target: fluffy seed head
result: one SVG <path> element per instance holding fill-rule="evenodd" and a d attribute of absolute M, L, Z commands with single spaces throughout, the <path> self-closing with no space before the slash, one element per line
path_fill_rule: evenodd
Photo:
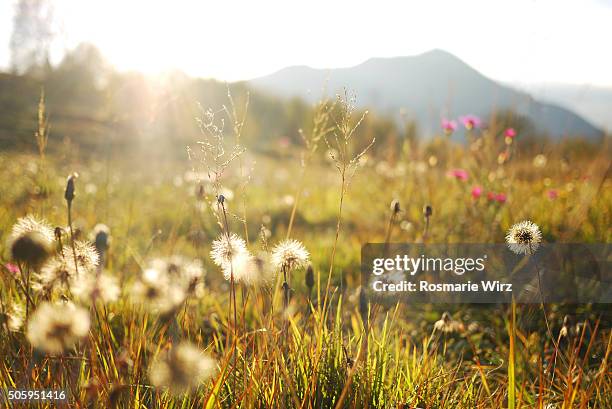
<path fill-rule="evenodd" d="M 453 320 L 448 312 L 444 312 L 439 320 L 434 323 L 434 330 L 439 331 L 445 333 L 450 333 L 459 331 L 463 330 L 463 325 L 461 322 Z"/>
<path fill-rule="evenodd" d="M 20 330 L 23 325 L 25 318 L 25 310 L 21 304 L 13 303 L 7 308 L 4 313 L 0 308 L 0 328 L 5 327 L 6 331 L 17 332 Z"/>
<path fill-rule="evenodd" d="M 171 393 L 175 395 L 183 394 L 191 391 L 199 386 L 213 375 L 216 369 L 216 361 L 194 345 L 188 342 L 183 342 L 170 350 L 162 357 L 154 361 L 150 368 L 149 373 L 152 384 L 158 387 L 168 388 Z"/>
<path fill-rule="evenodd" d="M 116 301 L 120 295 L 120 290 L 117 278 L 106 273 L 102 273 L 97 275 L 91 274 L 81 274 L 73 279 L 70 287 L 73 295 L 80 301 L 86 304 L 90 304 L 98 300 L 104 303 L 108 303 Z"/>
<path fill-rule="evenodd" d="M 12 244 L 11 249 L 11 253 L 13 260 L 26 263 L 32 266 L 38 266 L 44 262 L 50 255 L 52 251 L 52 248 L 49 242 L 39 232 L 28 232 L 17 238 Z"/>
<path fill-rule="evenodd" d="M 76 240 L 74 243 L 74 248 L 78 265 L 78 269 L 79 273 L 83 271 L 95 271 L 99 262 L 99 254 L 94 245 L 87 241 Z M 68 263 L 72 262 L 74 265 L 74 259 L 72 246 L 68 244 L 63 246 L 63 253 L 66 258 Z"/>
<path fill-rule="evenodd" d="M 35 311 L 30 320 L 27 330 L 27 337 L 32 346 L 36 348 L 51 354 L 55 353 L 59 354 L 72 347 L 79 340 L 87 335 L 90 325 L 90 319 L 86 310 L 69 303 L 54 304 L 47 302 L 43 302 Z"/>
<path fill-rule="evenodd" d="M 243 269 L 247 267 L 251 256 L 246 247 L 245 241 L 237 235 L 232 233 L 229 237 L 226 235 L 222 235 L 213 241 L 212 245 L 212 249 L 210 254 L 212 259 L 215 264 L 222 268 L 225 278 L 229 279 L 232 274 L 237 275 L 237 271 L 233 271 L 234 269 L 242 267 Z"/>
<path fill-rule="evenodd" d="M 132 288 L 131 295 L 136 303 L 144 305 L 145 308 L 155 313 L 166 314 L 172 312 L 182 304 L 187 295 L 184 288 L 171 281 L 169 276 L 162 271 L 154 268 L 150 268 L 143 271 L 140 277 L 135 283 Z"/>
<path fill-rule="evenodd" d="M 530 221 L 523 221 L 512 226 L 508 231 L 506 237 L 506 241 L 510 250 L 515 253 L 521 255 L 533 254 L 540 245 L 542 237 L 539 227 L 534 223 Z"/>
<path fill-rule="evenodd" d="M 292 239 L 287 239 L 277 244 L 272 251 L 272 263 L 275 268 L 289 271 L 298 268 L 304 267 L 309 262 L 309 253 L 300 241 Z"/>
<path fill-rule="evenodd" d="M 48 258 L 52 251 L 52 245 L 54 237 L 53 231 L 49 225 L 44 221 L 38 220 L 30 215 L 25 217 L 18 219 L 13 227 L 7 243 L 11 251 L 12 258 L 16 261 L 25 262 L 37 267 Z"/>

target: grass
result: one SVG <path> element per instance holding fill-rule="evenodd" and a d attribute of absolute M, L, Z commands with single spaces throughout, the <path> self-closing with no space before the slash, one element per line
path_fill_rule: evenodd
<path fill-rule="evenodd" d="M 10 332 L 6 322 L 11 305 L 25 305 L 25 295 L 10 270 L 10 251 L 3 245 L 1 272 L 0 388 L 65 389 L 72 407 L 165 408 L 299 407 L 304 408 L 402 407 L 411 408 L 606 408 L 612 405 L 608 360 L 612 346 L 608 311 L 598 305 L 546 305 L 552 334 L 558 336 L 564 315 L 570 311 L 576 322 L 563 340 L 551 339 L 545 328 L 539 305 L 449 306 L 368 303 L 365 307 L 360 296 L 359 247 L 366 242 L 484 243 L 503 242 L 506 229 L 515 222 L 529 218 L 539 225 L 547 242 L 609 242 L 612 193 L 608 176 L 610 149 L 604 144 L 596 156 L 564 156 L 559 145 L 542 152 L 514 150 L 520 136 L 509 147 L 495 130 L 474 133 L 471 148 L 438 139 L 418 144 L 406 142 L 395 157 L 368 155 L 369 140 L 348 142 L 357 118 L 347 118 L 342 103 L 316 115 L 314 130 L 304 130 L 306 149 L 290 146 L 276 156 L 242 151 L 240 135 L 248 130 L 234 106 L 221 111 L 233 119 L 233 140 L 219 141 L 233 160 L 216 162 L 213 180 L 206 178 L 207 168 L 195 154 L 192 161 L 175 162 L 145 156 L 73 157 L 59 146 L 52 152 L 0 152 L 1 243 L 5 243 L 12 226 L 18 218 L 32 213 L 56 226 L 70 226 L 75 235 L 86 238 L 98 222 L 109 225 L 112 237 L 104 268 L 121 283 L 122 294 L 117 301 L 85 306 L 92 320 L 88 335 L 61 354 L 46 354 L 31 347 L 24 328 Z M 316 283 L 313 294 L 304 282 L 304 269 L 290 271 L 291 301 L 285 308 L 280 273 L 270 285 L 230 285 L 209 258 L 211 241 L 231 231 L 245 235 L 252 252 L 264 251 L 288 236 L 302 241 L 310 253 Z M 206 270 L 204 291 L 166 314 L 155 314 L 132 300 L 130 289 L 151 258 L 179 255 L 202 260 Z M 175 395 L 162 387 L 153 387 L 149 367 L 181 340 L 188 340 L 216 360 L 215 373 L 190 393 Z M 65 176 L 79 173 L 68 222 L 64 196 Z M 451 333 L 433 329 L 445 309 L 459 325 Z M 470 178 L 465 182 L 446 175 L 450 168 L 465 168 Z M 224 194 L 228 222 L 214 211 L 219 194 Z M 43 103 L 38 134 L 46 134 L 48 126 Z M 506 202 L 487 199 L 487 192 L 506 193 Z M 498 154 L 501 149 L 513 149 L 509 161 L 499 161 Z M 483 188 L 482 196 L 474 199 L 471 189 L 477 185 Z M 388 208 L 394 198 L 400 203 L 400 212 Z M 430 218 L 422 214 L 426 204 L 434 209 Z M 46 298 L 35 293 L 34 301 L 38 306 Z M 54 407 L 48 403 L 35 403 L 33 407 Z M 53 293 L 50 300 L 57 301 L 62 294 Z"/>

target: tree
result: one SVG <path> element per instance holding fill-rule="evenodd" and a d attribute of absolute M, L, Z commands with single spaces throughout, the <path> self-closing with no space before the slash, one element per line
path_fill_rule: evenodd
<path fill-rule="evenodd" d="M 22 73 L 34 69 L 45 67 L 49 62 L 49 50 L 54 36 L 53 25 L 53 8 L 50 0 L 19 0 L 16 5 L 14 20 L 13 30 L 10 41 L 11 65 L 12 70 L 17 73 Z"/>

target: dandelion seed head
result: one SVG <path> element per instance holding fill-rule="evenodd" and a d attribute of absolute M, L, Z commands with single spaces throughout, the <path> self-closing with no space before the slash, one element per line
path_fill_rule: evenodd
<path fill-rule="evenodd" d="M 277 269 L 294 270 L 292 269 L 304 267 L 308 263 L 310 255 L 301 242 L 293 239 L 288 239 L 279 243 L 273 248 L 271 258 L 273 266 Z"/>
<path fill-rule="evenodd" d="M 79 273 L 86 271 L 95 271 L 99 263 L 99 254 L 93 244 L 87 241 L 75 240 L 74 243 L 74 252 L 71 244 L 64 245 L 62 252 L 67 260 L 67 264 L 74 263 L 74 253 L 76 253 L 76 257 Z"/>
<path fill-rule="evenodd" d="M 43 220 L 39 220 L 32 216 L 28 215 L 28 216 L 18 219 L 14 226 L 13 225 L 10 237 L 13 239 L 22 235 L 29 232 L 36 232 L 42 235 L 47 241 L 52 242 L 54 239 L 54 234 L 53 230 L 47 222 Z"/>
<path fill-rule="evenodd" d="M 21 304 L 13 303 L 9 306 L 8 306 L 5 312 L 0 311 L 0 329 L 3 325 L 9 332 L 18 332 L 22 327 L 24 323 L 25 319 L 25 310 Z"/>
<path fill-rule="evenodd" d="M 183 342 L 170 350 L 162 357 L 154 361 L 150 368 L 149 373 L 152 384 L 158 387 L 167 388 L 173 395 L 179 395 L 190 392 L 199 386 L 208 379 L 213 376 L 216 370 L 216 364 L 215 360 L 191 343 Z"/>
<path fill-rule="evenodd" d="M 84 303 L 89 304 L 98 300 L 104 303 L 108 303 L 116 301 L 120 294 L 120 290 L 117 278 L 105 272 L 98 275 L 88 274 L 81 274 L 73 278 L 70 288 L 73 295 L 80 301 Z"/>
<path fill-rule="evenodd" d="M 542 237 L 539 227 L 534 223 L 530 221 L 523 221 L 512 226 L 508 231 L 506 237 L 506 241 L 509 249 L 516 254 L 524 254 L 525 255 L 534 253 L 540 245 Z"/>
<path fill-rule="evenodd" d="M 74 262 L 70 262 L 60 255 L 58 255 L 46 261 L 42 266 L 40 270 L 40 273 L 35 276 L 35 283 L 33 288 L 37 291 L 42 291 L 49 292 L 57 288 L 68 287 L 72 278 L 76 276 L 76 272 Z"/>
<path fill-rule="evenodd" d="M 212 245 L 212 249 L 210 254 L 212 259 L 215 264 L 224 269 L 230 264 L 231 264 L 234 258 L 242 256 L 248 252 L 244 239 L 233 233 L 229 236 L 223 235 L 213 241 Z"/>
<path fill-rule="evenodd" d="M 44 220 L 38 220 L 32 216 L 27 216 L 17 220 L 11 231 L 7 244 L 11 251 L 11 256 L 15 261 L 26 262 L 35 266 L 40 264 L 46 260 L 51 253 L 54 234 L 50 226 Z"/>
<path fill-rule="evenodd" d="M 439 320 L 434 323 L 434 330 L 439 331 L 445 333 L 451 333 L 463 330 L 463 325 L 460 321 L 453 320 L 448 312 L 444 312 Z"/>
<path fill-rule="evenodd" d="M 275 271 L 273 267 L 272 269 L 269 253 L 262 252 L 255 255 L 250 254 L 252 253 L 246 253 L 235 259 L 233 267 L 234 275 L 234 279 L 248 285 L 263 284 L 269 283 L 275 277 Z M 230 279 L 229 271 L 225 271 L 224 274 L 226 280 Z"/>
<path fill-rule="evenodd" d="M 133 285 L 131 291 L 131 297 L 135 303 L 141 304 L 151 312 L 163 314 L 169 313 L 179 307 L 186 299 L 188 295 L 189 288 L 184 279 L 178 272 L 172 275 L 168 272 L 168 268 L 173 271 L 178 267 L 162 259 L 155 259 L 150 263 L 151 267 L 144 270 L 137 281 Z"/>
<path fill-rule="evenodd" d="M 52 251 L 50 242 L 46 241 L 43 235 L 37 232 L 28 232 L 13 240 L 11 247 L 11 253 L 12 259 L 18 262 L 26 263 L 32 266 L 38 266 L 46 260 L 50 255 Z"/>
<path fill-rule="evenodd" d="M 27 338 L 33 347 L 51 354 L 57 354 L 61 353 L 75 345 L 75 343 L 86 336 L 90 327 L 90 320 L 88 312 L 86 310 L 71 303 L 60 303 L 54 304 L 47 302 L 43 302 L 34 312 L 28 324 L 27 333 Z"/>

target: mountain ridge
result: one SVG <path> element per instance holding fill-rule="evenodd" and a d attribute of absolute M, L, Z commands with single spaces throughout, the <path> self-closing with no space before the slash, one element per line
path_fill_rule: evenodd
<path fill-rule="evenodd" d="M 318 69 L 303 65 L 286 67 L 268 75 L 247 81 L 252 87 L 284 97 L 300 97 L 312 103 L 322 96 L 325 90 L 332 94 L 345 88 L 355 92 L 358 106 L 391 115 L 399 120 L 401 111 L 407 112 L 410 117 L 416 120 L 422 131 L 428 135 L 438 132 L 441 117 L 453 118 L 463 114 L 475 114 L 486 118 L 495 109 L 510 109 L 529 118 L 538 130 L 557 138 L 573 135 L 595 138 L 604 135 L 602 130 L 572 110 L 553 103 L 536 100 L 528 93 L 488 78 L 456 56 L 444 50 L 436 49 L 413 56 L 379 57 L 370 58 L 355 66 L 329 69 Z"/>

